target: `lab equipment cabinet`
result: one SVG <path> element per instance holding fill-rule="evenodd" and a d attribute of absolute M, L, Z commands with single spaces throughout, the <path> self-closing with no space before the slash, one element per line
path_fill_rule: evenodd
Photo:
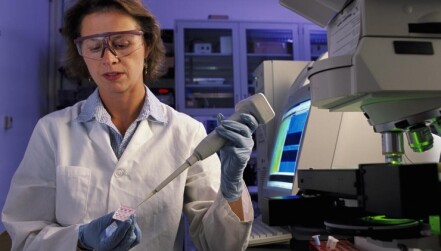
<path fill-rule="evenodd" d="M 230 115 L 234 110 L 234 105 L 239 101 L 255 93 L 253 71 L 263 60 L 288 60 L 301 59 L 298 32 L 298 25 L 294 23 L 251 22 L 222 20 L 177 20 L 175 29 L 176 87 L 176 93 L 177 109 L 194 117 L 213 116 L 219 113 Z"/>
<path fill-rule="evenodd" d="M 301 50 L 302 54 L 302 60 L 312 61 L 316 60 L 327 51 L 327 36 L 326 29 L 322 28 L 319 26 L 312 24 L 302 24 L 300 31 L 301 32 L 300 37 L 304 38 L 301 40 L 303 49 Z"/>

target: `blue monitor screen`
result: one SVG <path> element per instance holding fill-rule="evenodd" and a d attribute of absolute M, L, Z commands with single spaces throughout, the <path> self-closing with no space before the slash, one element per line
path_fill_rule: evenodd
<path fill-rule="evenodd" d="M 274 147 L 274 149 L 269 172 L 268 187 L 278 187 L 284 189 L 292 189 L 294 177 L 297 167 L 298 152 L 300 151 L 303 133 L 305 129 L 311 103 L 310 99 L 297 104 L 287 111 L 284 115 L 279 126 Z"/>

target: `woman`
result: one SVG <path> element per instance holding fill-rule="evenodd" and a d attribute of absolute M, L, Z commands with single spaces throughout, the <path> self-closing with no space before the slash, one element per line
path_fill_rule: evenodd
<path fill-rule="evenodd" d="M 182 164 L 196 146 L 207 134 L 202 124 L 160 102 L 145 85 L 151 83 L 161 75 L 164 56 L 164 50 L 160 37 L 160 29 L 153 15 L 137 0 L 79 0 L 66 12 L 63 33 L 67 39 L 68 48 L 66 65 L 73 76 L 93 80 L 98 88 L 87 99 L 67 108 L 45 116 L 37 123 L 22 161 L 13 178 L 3 213 L 3 222 L 13 241 L 13 250 L 109 250 L 182 250 L 183 244 L 183 211 L 189 220 L 191 237 L 198 250 L 245 250 L 253 216 L 251 201 L 241 178 L 253 145 L 251 135 L 257 126 L 256 120 L 250 114 L 242 114 L 242 122 L 222 120 L 216 131 L 231 142 L 221 149 L 221 162 L 216 154 L 190 167 L 153 197 L 136 209 L 136 215 L 124 221 L 112 220 L 113 214 L 121 205 L 135 207 L 166 177 Z"/>

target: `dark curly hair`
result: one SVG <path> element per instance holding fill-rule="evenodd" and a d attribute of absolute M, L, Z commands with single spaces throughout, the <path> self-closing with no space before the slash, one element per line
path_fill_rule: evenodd
<path fill-rule="evenodd" d="M 159 24 L 154 15 L 144 6 L 140 0 L 77 0 L 66 12 L 64 18 L 64 25 L 62 29 L 62 33 L 66 40 L 67 44 L 67 49 L 64 61 L 64 68 L 69 76 L 78 79 L 89 79 L 90 75 L 86 65 L 83 59 L 78 53 L 74 43 L 74 39 L 80 36 L 81 26 L 82 21 L 85 16 L 93 13 L 114 10 L 121 11 L 133 17 L 139 25 L 144 33 L 144 40 L 146 45 L 150 47 L 150 52 L 148 56 L 145 60 L 148 68 L 144 76 L 144 82 L 152 83 L 167 72 L 164 64 L 165 60 L 165 48 L 161 36 L 161 32 Z"/>

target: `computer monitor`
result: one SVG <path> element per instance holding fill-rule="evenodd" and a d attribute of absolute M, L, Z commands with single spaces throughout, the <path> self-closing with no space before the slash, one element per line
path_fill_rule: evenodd
<path fill-rule="evenodd" d="M 273 145 L 269 155 L 268 167 L 261 170 L 263 179 L 260 183 L 258 189 L 259 193 L 259 197 L 266 196 L 270 197 L 284 195 L 291 195 L 294 183 L 296 172 L 298 168 L 303 143 L 311 109 L 311 99 L 309 89 L 309 84 L 307 80 L 307 66 L 305 66 L 289 89 L 287 96 L 279 98 L 284 99 L 282 108 L 276 118 L 276 122 Z"/>
<path fill-rule="evenodd" d="M 281 192 L 286 191 L 286 193 L 291 193 L 293 182 L 297 168 L 297 161 L 307 121 L 311 105 L 311 100 L 308 99 L 297 103 L 287 110 L 283 116 L 277 132 L 271 160 L 269 168 L 269 174 L 267 184 L 268 187 L 272 187 L 276 190 L 280 188 Z"/>
<path fill-rule="evenodd" d="M 274 110 L 276 115 L 274 119 L 267 123 L 258 127 L 255 134 L 255 144 L 256 148 L 253 165 L 248 170 L 248 174 L 252 172 L 251 181 L 247 183 L 252 198 L 257 201 L 260 193 L 261 188 L 263 188 L 263 181 L 266 175 L 266 171 L 261 170 L 268 170 L 268 168 L 272 153 L 275 138 L 277 122 L 283 111 L 285 103 L 286 94 L 305 67 L 311 62 L 309 61 L 276 60 L 265 60 L 253 71 L 255 90 L 256 93 L 263 93 Z M 245 178 L 251 177 L 247 175 Z"/>

